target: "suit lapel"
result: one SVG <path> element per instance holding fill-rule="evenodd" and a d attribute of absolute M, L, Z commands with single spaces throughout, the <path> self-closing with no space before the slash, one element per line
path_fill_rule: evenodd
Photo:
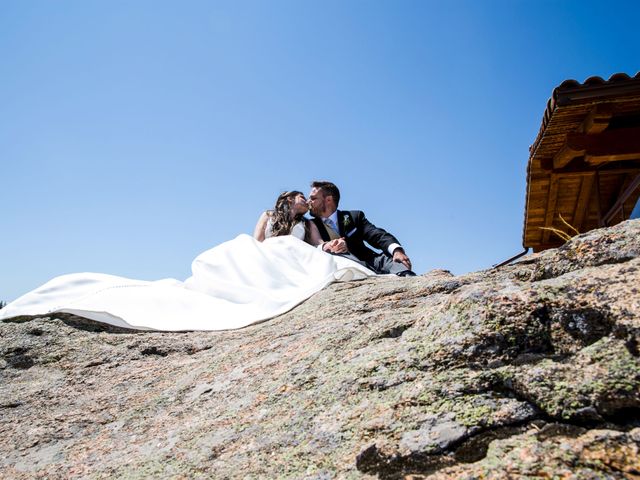
<path fill-rule="evenodd" d="M 344 237 L 345 236 L 343 220 L 343 216 L 342 211 L 338 210 L 337 213 L 337 223 L 340 237 Z"/>
<path fill-rule="evenodd" d="M 340 232 L 340 235 L 345 238 L 349 238 L 349 234 L 353 234 L 353 233 L 356 228 L 352 214 L 348 211 L 340 211 L 338 220 Z"/>
<path fill-rule="evenodd" d="M 317 227 L 321 237 L 325 242 L 330 240 L 330 237 L 323 222 L 322 221 L 319 217 L 314 217 L 313 220 Z"/>

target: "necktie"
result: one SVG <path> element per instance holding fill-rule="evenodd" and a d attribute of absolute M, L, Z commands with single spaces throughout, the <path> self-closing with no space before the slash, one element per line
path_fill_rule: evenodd
<path fill-rule="evenodd" d="M 335 239 L 340 238 L 340 236 L 335 227 L 335 226 L 334 222 L 330 221 L 332 220 L 328 218 L 323 221 L 326 227 L 327 232 L 332 240 Z"/>

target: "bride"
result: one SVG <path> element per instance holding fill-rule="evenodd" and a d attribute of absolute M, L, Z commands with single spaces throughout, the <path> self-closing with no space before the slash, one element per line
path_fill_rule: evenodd
<path fill-rule="evenodd" d="M 308 243 L 315 246 L 322 244 L 323 242 L 319 232 L 315 224 L 303 216 L 309 211 L 308 203 L 303 193 L 299 191 L 288 191 L 279 195 L 273 210 L 265 211 L 260 217 L 256 225 L 254 232 L 254 238 L 261 242 L 267 238 L 285 235 L 291 235 Z"/>
<path fill-rule="evenodd" d="M 279 195 L 273 210 L 263 213 L 255 228 L 254 237 L 244 234 L 205 251 L 192 262 L 192 276 L 184 281 L 165 279 L 154 281 L 137 280 L 103 273 L 78 273 L 59 276 L 5 306 L 0 312 L 0 320 L 18 317 L 49 316 L 58 312 L 69 313 L 96 321 L 130 329 L 174 331 L 197 330 L 222 330 L 240 328 L 272 318 L 288 311 L 332 282 L 363 279 L 376 274 L 365 267 L 346 258 L 329 254 L 315 247 L 322 243 L 317 227 L 303 217 L 308 209 L 304 196 L 296 190 Z"/>

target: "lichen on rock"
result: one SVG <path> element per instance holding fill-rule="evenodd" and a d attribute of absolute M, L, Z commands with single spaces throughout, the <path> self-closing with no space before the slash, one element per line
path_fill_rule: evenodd
<path fill-rule="evenodd" d="M 122 331 L 68 315 L 22 319 L 0 323 L 0 478 L 11 478 L 341 478 L 640 478 L 640 364 L 638 346 L 640 335 L 640 221 L 631 221 L 578 236 L 562 247 L 526 257 L 521 262 L 498 269 L 456 276 L 440 269 L 415 278 L 378 278 L 329 286 L 292 311 L 273 320 L 237 331 L 171 333 Z"/>

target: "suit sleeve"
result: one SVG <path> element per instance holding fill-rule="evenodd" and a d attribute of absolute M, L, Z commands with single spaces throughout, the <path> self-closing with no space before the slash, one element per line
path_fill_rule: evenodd
<path fill-rule="evenodd" d="M 363 239 L 373 247 L 381 250 L 386 254 L 388 254 L 388 247 L 394 243 L 400 244 L 397 238 L 383 229 L 376 226 L 367 220 L 363 211 L 353 211 L 352 214 L 354 217 L 356 225 L 359 225 L 363 233 Z"/>

